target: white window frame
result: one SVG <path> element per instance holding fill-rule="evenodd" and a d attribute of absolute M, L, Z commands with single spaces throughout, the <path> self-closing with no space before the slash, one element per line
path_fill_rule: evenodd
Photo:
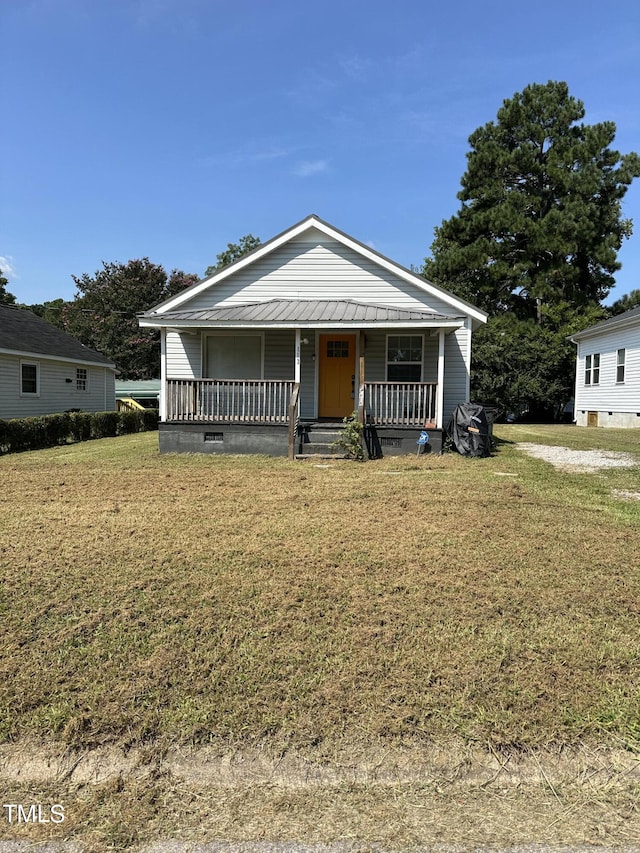
<path fill-rule="evenodd" d="M 625 380 L 626 364 L 626 348 L 620 348 L 617 350 L 616 371 L 616 384 L 624 384 Z"/>
<path fill-rule="evenodd" d="M 416 334 L 403 331 L 399 333 L 395 332 L 387 334 L 386 338 L 385 363 L 385 377 L 386 381 L 401 381 L 399 380 L 389 380 L 389 365 L 420 365 L 420 379 L 415 381 L 422 382 L 424 373 L 424 334 Z M 420 338 L 421 344 L 421 361 L 391 361 L 389 358 L 389 342 L 391 337 L 398 338 L 406 337 L 409 338 Z"/>
<path fill-rule="evenodd" d="M 20 360 L 19 375 L 19 384 L 20 396 L 34 398 L 40 396 L 40 364 L 38 361 L 30 360 Z M 36 368 L 36 392 L 24 391 L 23 386 L 23 366 L 32 366 Z"/>
<path fill-rule="evenodd" d="M 585 356 L 585 360 L 584 383 L 585 387 L 598 386 L 599 384 L 601 358 L 600 353 L 592 353 Z"/>
<path fill-rule="evenodd" d="M 82 393 L 87 393 L 89 389 L 89 368 L 77 367 L 76 370 L 76 391 Z M 84 371 L 84 377 L 80 377 L 80 371 Z M 81 383 L 84 383 L 84 387 L 83 387 Z"/>

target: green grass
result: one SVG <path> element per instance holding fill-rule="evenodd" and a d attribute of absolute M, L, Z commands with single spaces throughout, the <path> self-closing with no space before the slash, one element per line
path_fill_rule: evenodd
<path fill-rule="evenodd" d="M 638 490 L 638 468 L 568 475 L 520 452 L 517 441 L 628 451 L 640 458 L 640 431 L 516 426 L 498 427 L 499 451 L 492 459 L 472 460 L 453 455 L 318 466 L 262 457 L 158 456 L 155 434 L 141 434 L 0 458 L 0 536 L 2 651 L 0 662 L 0 732 L 5 741 L 34 736 L 59 739 L 76 745 L 195 742 L 225 745 L 255 743 L 306 749 L 338 740 L 444 741 L 452 736 L 507 749 L 579 743 L 640 746 L 640 503 L 615 499 L 612 489 Z"/>

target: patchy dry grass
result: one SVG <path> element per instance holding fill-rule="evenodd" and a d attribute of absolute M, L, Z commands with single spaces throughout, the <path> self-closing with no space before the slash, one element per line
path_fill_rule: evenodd
<path fill-rule="evenodd" d="M 5 741 L 36 735 L 78 745 L 155 743 L 269 744 L 274 749 L 310 749 L 340 738 L 411 743 L 457 738 L 491 744 L 497 751 L 581 743 L 640 746 L 640 510 L 638 503 L 616 499 L 611 491 L 637 488 L 639 468 L 569 475 L 517 451 L 514 442 L 556 443 L 579 448 L 601 447 L 640 454 L 640 432 L 511 426 L 499 428 L 500 451 L 489 460 L 466 460 L 458 456 L 388 459 L 365 464 L 337 463 L 327 468 L 260 457 L 158 456 L 152 433 L 0 458 L 0 552 L 4 641 L 0 667 L 0 730 Z"/>

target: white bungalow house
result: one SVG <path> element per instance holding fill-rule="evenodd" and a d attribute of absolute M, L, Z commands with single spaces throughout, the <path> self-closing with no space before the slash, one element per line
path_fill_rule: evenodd
<path fill-rule="evenodd" d="M 487 320 L 483 312 L 318 218 L 313 214 L 229 266 L 139 316 L 140 325 L 161 330 L 160 450 L 169 451 L 295 454 L 325 447 L 343 418 L 355 411 L 365 426 L 369 454 L 415 452 L 420 429 L 428 427 L 432 450 L 440 450 L 442 429 L 457 404 L 469 399 L 471 332 Z"/>
<path fill-rule="evenodd" d="M 571 340 L 577 345 L 575 400 L 575 421 L 578 426 L 640 427 L 640 306 L 619 314 L 571 336 Z"/>
<path fill-rule="evenodd" d="M 58 413 L 73 409 L 92 412 L 115 410 L 115 366 L 109 358 L 87 347 L 61 330 L 29 311 L 6 305 L 0 305 L 0 419 L 11 419 Z"/>

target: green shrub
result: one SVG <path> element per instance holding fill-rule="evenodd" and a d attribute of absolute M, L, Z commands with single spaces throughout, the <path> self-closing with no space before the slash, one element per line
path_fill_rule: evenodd
<path fill-rule="evenodd" d="M 93 423 L 92 422 L 91 438 L 99 438 L 114 437 L 118 434 L 119 420 L 119 413 L 114 411 L 105 411 L 103 412 L 97 412 L 92 415 Z"/>
<path fill-rule="evenodd" d="M 8 421 L 0 419 L 0 453 L 6 453 L 10 451 L 11 435 L 11 429 Z"/>
<path fill-rule="evenodd" d="M 117 412 L 101 412 L 93 413 L 70 410 L 62 413 L 18 419 L 0 420 L 0 454 L 40 449 L 65 444 L 70 441 L 79 442 L 95 438 L 102 438 L 158 429 L 158 410 L 149 410 Z"/>
<path fill-rule="evenodd" d="M 350 415 L 343 418 L 343 427 L 340 431 L 336 440 L 331 446 L 333 450 L 342 450 L 346 453 L 347 457 L 359 461 L 364 461 L 364 450 L 362 442 L 363 424 L 358 421 L 358 411 L 356 410 Z"/>
<path fill-rule="evenodd" d="M 122 435 L 139 432 L 142 427 L 141 411 L 124 410 L 116 414 L 118 415 L 117 434 Z"/>
<path fill-rule="evenodd" d="M 70 412 L 70 430 L 72 439 L 77 442 L 82 441 L 89 440 L 92 435 L 93 414 L 85 412 Z"/>
<path fill-rule="evenodd" d="M 142 423 L 142 430 L 147 431 L 158 430 L 159 413 L 159 409 L 145 409 L 140 412 Z"/>
<path fill-rule="evenodd" d="M 66 444 L 70 436 L 71 429 L 70 416 L 68 412 L 49 415 L 44 418 L 45 422 L 47 446 L 53 446 Z"/>

